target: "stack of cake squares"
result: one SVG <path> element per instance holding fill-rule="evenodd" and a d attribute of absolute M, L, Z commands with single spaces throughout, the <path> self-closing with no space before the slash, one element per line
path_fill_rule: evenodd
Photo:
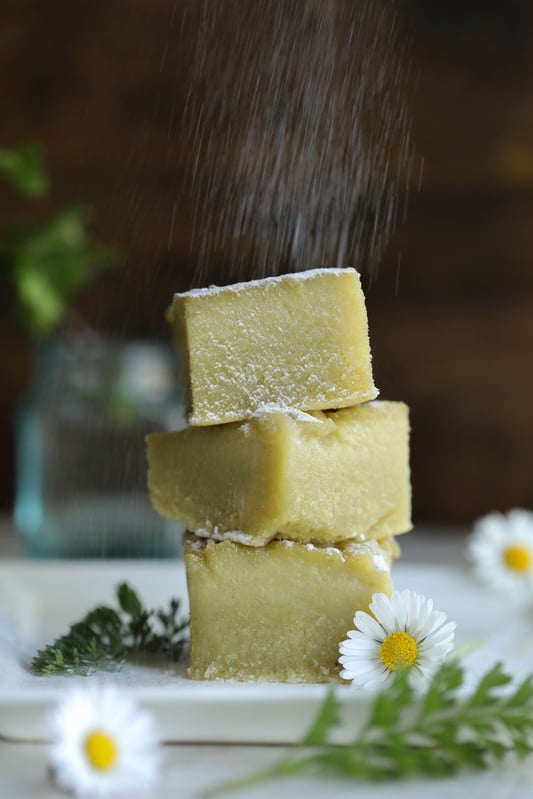
<path fill-rule="evenodd" d="M 407 408 L 403 403 L 376 401 L 377 391 L 373 382 L 366 310 L 359 275 L 354 269 L 320 269 L 223 287 L 209 287 L 175 295 L 168 316 L 184 373 L 188 427 L 175 432 L 155 433 L 147 437 L 148 483 L 153 506 L 162 516 L 186 524 L 185 557 L 191 620 L 190 678 L 322 683 L 339 678 L 338 645 L 352 626 L 355 611 L 368 608 L 373 592 L 391 593 L 391 561 L 399 554 L 394 536 L 410 530 L 409 425 Z"/>

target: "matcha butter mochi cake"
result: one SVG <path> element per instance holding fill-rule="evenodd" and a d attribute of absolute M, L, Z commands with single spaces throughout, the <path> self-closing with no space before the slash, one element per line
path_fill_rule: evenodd
<path fill-rule="evenodd" d="M 181 363 L 188 424 L 184 430 L 147 436 L 148 486 L 154 510 L 187 526 L 184 555 L 190 603 L 191 649 L 188 673 L 191 678 L 251 681 L 320 682 L 339 679 L 338 645 L 352 626 L 356 610 L 367 610 L 374 592 L 392 592 L 391 563 L 400 553 L 394 537 L 411 529 L 408 407 L 400 402 L 377 401 L 372 373 L 366 311 L 359 276 L 354 269 L 317 269 L 301 273 L 176 294 L 167 315 Z"/>
<path fill-rule="evenodd" d="M 218 542 L 188 534 L 185 540 L 185 560 L 188 577 L 191 620 L 191 657 L 190 676 L 196 679 L 224 679 L 293 682 L 322 682 L 334 680 L 338 674 L 338 644 L 353 625 L 354 609 L 367 609 L 373 593 L 379 591 L 389 594 L 392 590 L 390 565 L 398 550 L 393 538 L 367 542 L 347 542 L 334 546 L 317 546 L 285 540 L 275 540 L 262 547 L 251 548 L 231 541 Z"/>
<path fill-rule="evenodd" d="M 208 428 L 189 428 L 173 433 L 154 434 L 148 439 L 149 486 L 154 506 L 163 516 L 180 521 L 199 535 L 233 539 L 251 546 L 260 546 L 279 536 L 306 543 L 329 544 L 346 539 L 377 539 L 406 532 L 410 527 L 410 488 L 408 454 L 408 411 L 403 403 L 375 401 L 338 411 L 307 414 L 278 411 L 259 412 L 246 421 Z"/>
<path fill-rule="evenodd" d="M 212 287 L 175 295 L 167 315 L 183 369 L 184 394 L 187 400 L 188 422 L 192 425 L 212 425 L 245 419 L 264 405 L 311 410 L 330 409 L 350 406 L 376 397 L 378 393 L 373 383 L 366 309 L 359 276 L 355 270 L 322 269 L 223 287 Z"/>

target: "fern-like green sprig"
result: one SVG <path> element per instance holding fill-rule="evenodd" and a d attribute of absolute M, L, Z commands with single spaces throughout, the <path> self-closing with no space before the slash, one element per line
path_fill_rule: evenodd
<path fill-rule="evenodd" d="M 293 748 L 286 757 L 269 769 L 216 787 L 206 793 L 204 797 L 212 797 L 271 779 L 306 773 L 320 774 L 338 774 L 362 780 L 374 781 L 419 776 L 441 776 L 453 774 L 463 769 L 482 769 L 495 764 L 511 753 L 521 758 L 533 752 L 533 675 L 528 676 L 516 689 L 502 691 L 512 680 L 498 663 L 481 678 L 471 695 L 463 696 L 464 671 L 460 664 L 454 661 L 445 664 L 437 671 L 424 694 L 415 694 L 409 683 L 407 673 L 400 673 L 392 684 L 375 697 L 366 723 L 362 731 L 352 743 L 341 745 L 332 744 L 331 733 L 338 724 L 342 703 L 333 690 L 328 692 L 313 724 L 301 744 Z"/>
<path fill-rule="evenodd" d="M 99 669 L 111 671 L 120 669 L 128 656 L 146 653 L 163 654 L 173 660 L 178 660 L 182 654 L 187 638 L 188 619 L 178 617 L 180 604 L 179 599 L 171 599 L 168 610 L 146 610 L 137 594 L 127 583 L 122 583 L 116 589 L 118 608 L 100 606 L 92 610 L 80 621 L 72 625 L 67 633 L 37 652 L 31 663 L 32 672 L 39 675 L 62 674 L 87 675 Z"/>

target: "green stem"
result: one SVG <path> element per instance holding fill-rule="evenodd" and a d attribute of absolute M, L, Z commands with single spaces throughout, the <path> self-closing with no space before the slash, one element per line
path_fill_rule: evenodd
<path fill-rule="evenodd" d="M 274 779 L 290 775 L 299 770 L 300 762 L 293 758 L 285 758 L 270 768 L 256 772 L 244 777 L 224 782 L 209 789 L 202 794 L 202 799 L 208 799 L 235 791 L 237 791 Z"/>

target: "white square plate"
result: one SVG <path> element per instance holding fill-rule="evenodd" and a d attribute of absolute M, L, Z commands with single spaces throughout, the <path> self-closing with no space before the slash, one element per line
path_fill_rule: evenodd
<path fill-rule="evenodd" d="M 43 562 L 13 560 L 0 562 L 0 736 L 15 740 L 44 740 L 44 719 L 47 710 L 76 678 L 112 682 L 126 688 L 155 713 L 163 740 L 177 742 L 260 743 L 291 743 L 300 740 L 310 724 L 327 689 L 325 685 L 298 685 L 222 682 L 197 682 L 187 678 L 184 664 L 126 665 L 120 673 L 99 673 L 86 678 L 64 677 L 40 677 L 30 674 L 29 663 L 36 649 L 63 633 L 95 605 L 112 602 L 116 584 L 129 581 L 149 607 L 165 606 L 172 595 L 182 598 L 187 611 L 185 576 L 181 561 Z M 523 612 L 479 586 L 465 568 L 398 562 L 393 569 L 396 588 L 410 588 L 433 598 L 435 606 L 457 622 L 457 643 L 476 641 L 482 645 L 468 660 L 474 676 L 499 659 L 520 678 L 533 667 L 533 625 Z M 348 686 L 337 686 L 344 698 L 345 718 L 339 732 L 339 741 L 352 736 L 365 718 L 370 698 Z"/>

